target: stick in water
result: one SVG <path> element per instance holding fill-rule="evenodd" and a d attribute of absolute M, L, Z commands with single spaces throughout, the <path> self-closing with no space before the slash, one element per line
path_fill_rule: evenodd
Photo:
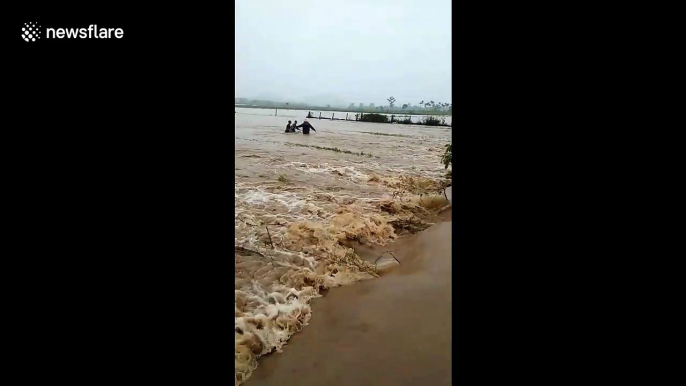
<path fill-rule="evenodd" d="M 400 262 L 391 251 L 385 251 L 387 252 L 383 252 L 375 261 L 375 270 L 379 271 L 378 270 L 377 267 L 377 263 L 380 258 L 386 253 L 389 253 L 399 264 L 400 266 L 401 264 Z"/>
<path fill-rule="evenodd" d="M 270 235 L 269 231 L 267 226 L 265 226 L 268 233 L 269 238 L 272 248 L 273 250 L 274 248 L 274 247 L 271 236 Z"/>

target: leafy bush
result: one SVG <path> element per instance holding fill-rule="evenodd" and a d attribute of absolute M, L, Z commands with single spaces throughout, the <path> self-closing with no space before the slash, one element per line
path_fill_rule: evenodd
<path fill-rule="evenodd" d="M 426 118 L 425 116 L 422 123 L 426 125 L 428 125 L 437 126 L 441 124 L 441 122 L 437 117 L 431 116 L 427 116 Z"/>
<path fill-rule="evenodd" d="M 382 114 L 370 113 L 368 114 L 362 114 L 359 119 L 359 120 L 364 122 L 385 123 L 389 123 L 389 117 Z"/>
<path fill-rule="evenodd" d="M 452 144 L 448 144 L 444 153 L 442 156 L 441 161 L 444 165 L 447 170 L 448 166 L 452 164 Z"/>

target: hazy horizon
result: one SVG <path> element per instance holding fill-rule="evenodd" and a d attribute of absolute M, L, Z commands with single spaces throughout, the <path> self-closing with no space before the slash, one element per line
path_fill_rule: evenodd
<path fill-rule="evenodd" d="M 451 2 L 447 0 L 404 0 L 393 2 L 387 0 L 363 1 L 302 0 L 258 2 L 237 0 L 235 4 L 236 18 L 236 44 L 235 97 L 286 102 L 342 106 L 374 103 L 378 106 L 388 104 L 387 97 L 394 96 L 398 106 L 406 103 L 417 105 L 420 101 L 451 102 Z"/>

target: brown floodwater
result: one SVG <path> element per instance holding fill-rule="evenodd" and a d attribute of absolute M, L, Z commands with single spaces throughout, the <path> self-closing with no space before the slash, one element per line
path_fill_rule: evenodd
<path fill-rule="evenodd" d="M 265 356 L 247 384 L 251 386 L 289 385 L 308 386 L 377 385 L 381 386 L 452 385 L 451 350 L 452 339 L 451 322 L 451 285 L 452 271 L 451 248 L 451 223 L 444 222 L 398 242 L 396 256 L 403 263 L 388 275 L 331 291 L 324 298 L 313 300 L 314 315 L 306 328 L 291 339 L 283 352 Z"/>
<path fill-rule="evenodd" d="M 307 111 L 279 110 L 278 116 L 270 116 L 256 109 L 236 109 L 235 144 L 235 338 L 236 386 L 246 381 L 258 365 L 260 356 L 282 350 L 289 338 L 308 324 L 312 316 L 311 301 L 331 288 L 366 280 L 379 281 L 396 272 L 400 266 L 389 252 L 377 260 L 374 254 L 389 249 L 409 236 L 440 221 L 439 213 L 449 205 L 443 189 L 448 184 L 440 158 L 451 137 L 451 128 L 309 119 L 316 130 L 309 135 L 284 133 L 287 121 L 296 119 L 301 123 Z"/>

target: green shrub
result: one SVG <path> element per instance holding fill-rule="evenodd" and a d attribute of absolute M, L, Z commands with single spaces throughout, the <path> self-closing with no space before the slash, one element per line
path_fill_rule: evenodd
<path fill-rule="evenodd" d="M 381 114 L 369 113 L 371 114 L 361 114 L 359 120 L 364 122 L 385 123 L 389 123 L 389 117 L 385 115 Z"/>
<path fill-rule="evenodd" d="M 447 170 L 448 166 L 452 164 L 452 144 L 448 144 L 444 153 L 442 156 L 441 161 L 444 165 Z"/>
<path fill-rule="evenodd" d="M 422 122 L 424 125 L 439 126 L 441 123 L 441 119 L 440 121 L 437 117 L 431 116 L 427 116 L 426 118 L 425 116 Z"/>

